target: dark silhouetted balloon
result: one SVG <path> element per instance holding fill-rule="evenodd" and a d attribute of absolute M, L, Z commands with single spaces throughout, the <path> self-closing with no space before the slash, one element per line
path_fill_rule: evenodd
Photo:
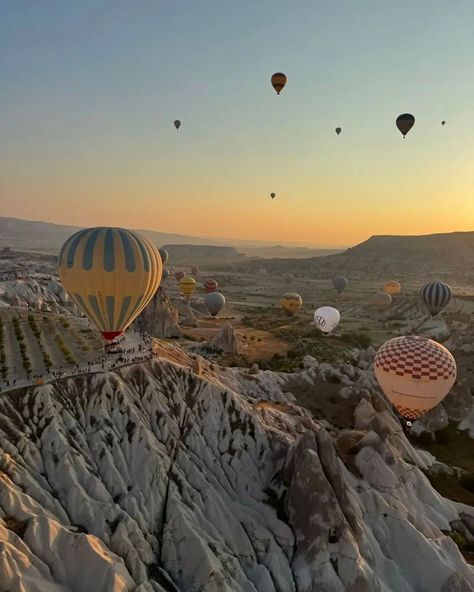
<path fill-rule="evenodd" d="M 181 125 L 181 121 L 180 120 L 176 120 L 175 119 L 174 124 L 177 130 L 178 129 L 179 129 Z"/>
<path fill-rule="evenodd" d="M 161 248 L 160 247 L 159 252 L 163 265 L 166 264 L 167 260 L 168 260 L 169 256 L 168 252 L 165 249 Z"/>
<path fill-rule="evenodd" d="M 348 284 L 348 279 L 342 276 L 336 276 L 333 280 L 333 286 L 338 293 L 342 293 L 347 286 Z"/>
<path fill-rule="evenodd" d="M 410 114 L 402 114 L 397 117 L 396 122 L 396 126 L 402 134 L 404 138 L 409 131 L 410 131 L 413 126 L 415 122 L 415 117 Z"/>
<path fill-rule="evenodd" d="M 270 194 L 272 199 L 274 199 L 276 195 L 276 194 L 272 192 L 271 194 Z"/>
<path fill-rule="evenodd" d="M 339 135 L 341 133 L 342 129 L 341 127 L 336 127 L 335 130 L 336 134 Z"/>
<path fill-rule="evenodd" d="M 443 120 L 441 123 L 443 126 L 446 124 L 446 121 Z"/>
<path fill-rule="evenodd" d="M 271 78 L 271 82 L 273 86 L 277 93 L 278 95 L 282 91 L 285 85 L 286 85 L 287 79 L 286 75 L 283 73 L 274 73 Z"/>

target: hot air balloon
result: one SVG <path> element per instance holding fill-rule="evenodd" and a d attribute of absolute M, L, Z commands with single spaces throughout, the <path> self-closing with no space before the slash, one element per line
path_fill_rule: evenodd
<path fill-rule="evenodd" d="M 274 199 L 276 195 L 276 194 L 272 192 L 271 194 L 270 194 L 272 199 Z"/>
<path fill-rule="evenodd" d="M 442 122 L 441 120 L 441 124 L 444 126 L 446 123 L 447 122 L 443 120 Z"/>
<path fill-rule="evenodd" d="M 287 80 L 287 78 L 285 74 L 281 73 L 274 73 L 271 78 L 271 82 L 274 88 L 278 95 L 280 94 L 286 84 Z"/>
<path fill-rule="evenodd" d="M 211 315 L 215 317 L 221 310 L 225 304 L 225 299 L 224 295 L 218 292 L 210 292 L 205 295 L 204 300 L 205 305 Z"/>
<path fill-rule="evenodd" d="M 453 297 L 453 293 L 451 288 L 447 283 L 436 281 L 425 285 L 420 292 L 420 296 L 423 303 L 428 309 L 432 316 L 436 315 L 447 306 Z"/>
<path fill-rule="evenodd" d="M 169 254 L 165 249 L 161 248 L 160 247 L 159 252 L 163 265 L 166 264 L 167 261 L 169 257 Z"/>
<path fill-rule="evenodd" d="M 174 122 L 174 126 L 175 126 L 177 130 L 179 129 L 181 125 L 181 121 L 179 120 L 175 120 Z"/>
<path fill-rule="evenodd" d="M 402 114 L 397 117 L 396 121 L 396 125 L 399 130 L 402 134 L 404 138 L 413 126 L 415 122 L 414 116 L 410 114 Z"/>
<path fill-rule="evenodd" d="M 285 293 L 281 299 L 281 305 L 283 309 L 289 316 L 293 316 L 297 314 L 301 308 L 302 304 L 302 299 L 300 295 L 296 293 Z"/>
<path fill-rule="evenodd" d="M 196 287 L 196 282 L 194 278 L 190 277 L 183 277 L 180 281 L 179 283 L 180 293 L 185 296 L 189 298 L 193 293 Z"/>
<path fill-rule="evenodd" d="M 190 271 L 191 269 L 191 274 L 194 276 L 196 276 L 199 270 L 199 268 L 197 266 L 193 265 L 192 267 L 191 265 Z"/>
<path fill-rule="evenodd" d="M 455 381 L 457 372 L 456 363 L 450 352 L 442 345 L 428 338 L 416 336 L 405 336 L 392 339 L 383 344 L 377 352 L 374 361 L 375 376 L 386 396 L 404 418 L 411 420 L 416 419 L 437 405 L 450 391 Z"/>
<path fill-rule="evenodd" d="M 160 283 L 162 272 L 161 258 L 155 246 L 144 237 L 135 232 L 120 228 L 99 227 L 81 230 L 70 237 L 63 245 L 58 259 L 58 272 L 64 287 L 80 310 L 92 321 L 107 340 L 112 340 L 121 335 L 151 300 Z"/>
<path fill-rule="evenodd" d="M 342 276 L 336 276 L 333 280 L 333 286 L 338 293 L 341 294 L 347 286 L 348 284 L 348 279 Z"/>
<path fill-rule="evenodd" d="M 329 333 L 336 328 L 340 321 L 340 314 L 338 310 L 332 307 L 324 306 L 317 309 L 314 314 L 314 323 L 321 331 L 325 333 Z"/>
<path fill-rule="evenodd" d="M 213 279 L 206 279 L 203 284 L 204 290 L 205 288 L 206 293 L 209 293 L 216 292 L 218 288 L 218 283 Z"/>
<path fill-rule="evenodd" d="M 373 300 L 374 305 L 377 309 L 381 311 L 385 310 L 389 308 L 392 302 L 392 298 L 391 295 L 385 292 L 381 292 L 376 294 Z"/>
<path fill-rule="evenodd" d="M 178 282 L 178 283 L 185 277 L 185 273 L 183 271 L 179 270 L 175 272 L 175 278 Z"/>
<path fill-rule="evenodd" d="M 162 282 L 168 279 L 170 274 L 169 270 L 167 268 L 163 267 L 162 272 Z"/>
<path fill-rule="evenodd" d="M 342 129 L 341 127 L 336 127 L 335 130 L 336 134 L 339 135 L 341 133 Z"/>
<path fill-rule="evenodd" d="M 401 284 L 398 282 L 394 280 L 390 280 L 390 281 L 385 282 L 383 288 L 386 293 L 392 296 L 397 294 L 400 293 L 401 289 Z"/>

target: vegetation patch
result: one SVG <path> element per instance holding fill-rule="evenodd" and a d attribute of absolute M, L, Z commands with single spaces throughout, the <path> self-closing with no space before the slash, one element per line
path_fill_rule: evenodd
<path fill-rule="evenodd" d="M 31 363 L 28 356 L 27 352 L 27 348 L 24 336 L 21 327 L 20 322 L 18 317 L 14 317 L 12 320 L 13 325 L 15 334 L 19 348 L 22 360 L 23 366 L 28 376 L 32 371 Z"/>
<path fill-rule="evenodd" d="M 71 352 L 66 345 L 64 341 L 62 336 L 58 333 L 57 333 L 54 338 L 54 339 L 64 358 L 69 364 L 75 364 L 76 362 Z"/>
<path fill-rule="evenodd" d="M 6 359 L 4 339 L 3 323 L 0 318 L 0 373 L 4 381 L 7 377 L 7 372 Z"/>
<path fill-rule="evenodd" d="M 42 356 L 43 362 L 45 366 L 48 370 L 53 366 L 52 362 L 45 348 L 44 344 L 42 340 L 42 333 L 36 322 L 36 320 L 34 316 L 30 314 L 28 317 L 28 322 L 31 329 L 36 339 Z"/>

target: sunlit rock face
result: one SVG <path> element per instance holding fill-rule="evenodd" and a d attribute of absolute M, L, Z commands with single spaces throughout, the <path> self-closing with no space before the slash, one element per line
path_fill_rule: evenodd
<path fill-rule="evenodd" d="M 312 366 L 296 376 L 220 368 L 170 345 L 155 344 L 156 360 L 107 373 L 87 375 L 45 386 L 11 392 L 0 397 L 0 592 L 89 592 L 93 591 L 184 592 L 467 592 L 474 589 L 474 574 L 451 539 L 444 534 L 454 522 L 473 528 L 473 509 L 446 501 L 433 489 L 421 470 L 434 461 L 431 456 L 413 449 L 393 415 L 370 390 L 371 378 L 361 387 L 362 369 L 353 373 L 351 398 L 339 398 L 342 406 L 350 405 L 353 426 L 339 427 L 297 405 L 288 385 L 290 380 L 301 380 L 321 396 L 329 370 Z"/>

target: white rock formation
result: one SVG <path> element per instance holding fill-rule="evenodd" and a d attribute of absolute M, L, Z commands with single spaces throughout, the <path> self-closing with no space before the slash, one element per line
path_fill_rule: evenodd
<path fill-rule="evenodd" d="M 354 377 L 354 397 L 342 402 L 355 408 L 359 428 L 337 429 L 295 404 L 287 390 L 291 378 L 267 371 L 251 376 L 245 370 L 220 368 L 201 358 L 199 376 L 192 373 L 193 359 L 179 348 L 158 344 L 160 360 L 113 371 L 63 380 L 51 385 L 20 390 L 0 396 L 0 592 L 281 592 L 468 592 L 474 589 L 474 571 L 463 558 L 454 542 L 445 534 L 455 523 L 474 533 L 474 510 L 442 499 L 419 469 L 428 467 L 433 458 L 412 448 L 392 414 L 368 391 L 361 399 L 360 369 Z M 319 380 L 313 367 L 298 379 Z"/>
<path fill-rule="evenodd" d="M 230 323 L 225 323 L 221 329 L 215 337 L 211 340 L 210 344 L 210 348 L 223 353 L 232 353 L 236 354 L 239 353 L 241 348 L 239 340 L 235 333 L 233 328 Z"/>

